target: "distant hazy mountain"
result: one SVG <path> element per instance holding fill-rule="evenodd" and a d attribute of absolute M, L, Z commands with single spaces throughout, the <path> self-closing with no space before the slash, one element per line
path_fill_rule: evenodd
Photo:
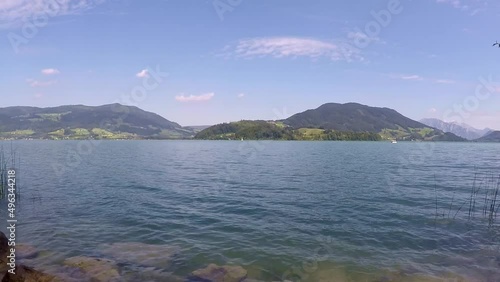
<path fill-rule="evenodd" d="M 207 128 L 211 127 L 211 125 L 199 125 L 195 126 L 185 126 L 186 129 L 190 129 L 191 130 L 195 133 L 197 133 Z"/>
<path fill-rule="evenodd" d="M 25 107 L 14 107 L 0 108 L 0 138 L 35 138 L 58 139 L 132 139 L 155 138 L 163 139 L 172 138 L 186 138 L 194 135 L 193 130 L 187 129 L 156 114 L 142 110 L 136 107 L 117 104 L 99 106 L 91 106 L 75 105 L 47 108 Z"/>
<path fill-rule="evenodd" d="M 483 142 L 500 142 L 500 131 L 493 131 L 488 134 L 474 141 Z"/>
<path fill-rule="evenodd" d="M 429 126 L 436 128 L 445 132 L 449 132 L 453 133 L 458 136 L 462 137 L 469 140 L 473 140 L 479 138 L 492 131 L 492 130 L 488 128 L 482 129 L 477 129 L 473 127 L 463 123 L 449 122 L 445 122 L 441 120 L 433 118 L 427 118 L 420 120 L 420 122 Z"/>
<path fill-rule="evenodd" d="M 488 130 L 486 133 L 481 136 L 482 137 L 489 135 L 489 134 L 494 132 L 494 130 Z"/>

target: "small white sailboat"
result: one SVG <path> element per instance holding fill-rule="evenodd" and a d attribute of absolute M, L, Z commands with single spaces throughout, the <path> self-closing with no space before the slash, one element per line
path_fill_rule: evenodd
<path fill-rule="evenodd" d="M 390 143 L 395 144 L 397 143 L 397 140 L 391 140 L 393 141 Z"/>

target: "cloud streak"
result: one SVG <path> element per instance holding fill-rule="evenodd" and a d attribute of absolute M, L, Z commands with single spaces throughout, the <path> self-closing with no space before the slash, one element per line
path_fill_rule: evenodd
<path fill-rule="evenodd" d="M 53 85 L 57 83 L 58 82 L 53 80 L 49 81 L 40 81 L 32 79 L 27 79 L 26 81 L 30 86 L 35 88 L 36 87 L 47 87 Z"/>
<path fill-rule="evenodd" d="M 436 0 L 437 3 L 441 3 L 448 4 L 454 7 L 455 8 L 463 8 L 465 5 L 462 4 L 460 0 Z"/>
<path fill-rule="evenodd" d="M 394 79 L 397 79 L 411 81 L 421 81 L 425 79 L 419 75 L 413 74 L 390 74 L 389 76 Z"/>
<path fill-rule="evenodd" d="M 77 14 L 85 11 L 105 2 L 107 0 L 0 0 L 0 27 L 12 27 L 18 25 L 24 21 L 38 15 L 44 15 L 51 17 L 73 14 Z"/>
<path fill-rule="evenodd" d="M 146 69 L 141 70 L 138 74 L 137 72 L 136 76 L 139 78 L 144 78 L 149 76 L 149 71 Z"/>
<path fill-rule="evenodd" d="M 422 75 L 412 74 L 389 74 L 389 77 L 393 79 L 398 79 L 408 81 L 428 81 L 440 84 L 454 84 L 457 82 L 456 81 L 449 79 L 438 79 L 426 77 L 420 76 Z"/>
<path fill-rule="evenodd" d="M 412 80 L 419 81 L 424 79 L 421 76 L 417 75 L 404 75 L 400 77 L 401 79 L 406 80 Z"/>
<path fill-rule="evenodd" d="M 446 79 L 436 79 L 435 82 L 441 84 L 455 84 L 456 82 L 454 80 Z"/>
<path fill-rule="evenodd" d="M 205 93 L 207 94 L 195 95 L 191 95 L 187 96 L 183 94 L 176 96 L 175 99 L 176 100 L 180 102 L 202 102 L 211 100 L 215 95 L 215 93 Z"/>
<path fill-rule="evenodd" d="M 41 70 L 41 73 L 45 75 L 53 75 L 60 74 L 60 71 L 56 69 L 50 68 L 49 69 L 45 69 Z"/>
<path fill-rule="evenodd" d="M 436 3 L 441 4 L 446 4 L 452 6 L 453 8 L 461 10 L 466 12 L 473 16 L 480 12 L 481 11 L 487 8 L 489 2 L 482 0 L 436 0 Z"/>
<path fill-rule="evenodd" d="M 344 42 L 331 42 L 308 38 L 292 37 L 265 37 L 261 38 L 253 38 L 241 40 L 234 46 L 230 46 L 226 48 L 232 56 L 240 58 L 272 57 L 273 58 L 290 58 L 305 57 L 314 59 L 325 58 L 334 61 L 342 61 L 363 60 L 360 50 Z"/>

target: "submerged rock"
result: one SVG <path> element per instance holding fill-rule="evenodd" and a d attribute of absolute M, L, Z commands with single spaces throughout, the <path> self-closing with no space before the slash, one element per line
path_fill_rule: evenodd
<path fill-rule="evenodd" d="M 443 276 L 437 277 L 428 275 L 418 274 L 412 274 L 406 273 L 402 271 L 391 271 L 373 282 L 444 282 L 448 281 L 459 282 L 472 282 L 464 278 L 454 274 L 448 274 Z"/>
<path fill-rule="evenodd" d="M 125 270 L 123 274 L 122 272 L 123 281 L 130 281 L 153 282 L 160 281 L 165 282 L 185 282 L 185 280 L 181 277 L 168 272 L 165 272 L 159 269 L 152 267 L 144 269 Z"/>
<path fill-rule="evenodd" d="M 15 274 L 8 273 L 9 266 L 7 264 L 7 258 L 10 248 L 8 245 L 8 239 L 3 232 L 0 232 L 0 277 L 2 282 L 47 282 L 52 281 L 56 282 L 61 280 L 52 275 L 47 274 L 36 270 L 30 267 L 22 265 L 16 265 Z M 27 251 L 21 246 L 16 246 L 16 259 L 18 259 L 22 256 L 24 251 Z"/>
<path fill-rule="evenodd" d="M 19 259 L 31 259 L 37 257 L 39 253 L 37 249 L 34 246 L 22 244 L 16 246 L 16 257 Z"/>
<path fill-rule="evenodd" d="M 348 276 L 344 269 L 342 268 L 334 268 L 330 269 L 321 269 L 317 272 L 313 272 L 311 276 L 311 279 L 307 279 L 307 281 L 333 282 L 345 282 L 352 281 Z"/>
<path fill-rule="evenodd" d="M 15 274 L 8 273 L 3 277 L 2 282 L 56 282 L 63 281 L 58 278 L 54 276 L 41 272 L 29 267 L 22 265 L 16 267 Z"/>
<path fill-rule="evenodd" d="M 190 281 L 215 282 L 237 282 L 244 281 L 247 276 L 247 271 L 240 266 L 219 266 L 215 264 L 210 264 L 205 268 L 194 271 L 188 279 Z"/>
<path fill-rule="evenodd" d="M 160 268 L 165 268 L 169 266 L 175 256 L 180 252 L 180 248 L 176 246 L 162 245 L 154 245 L 135 242 L 129 242 L 125 243 L 116 243 L 109 245 L 105 245 L 101 246 L 101 252 L 105 255 L 113 258 L 120 262 L 129 263 Z"/>
<path fill-rule="evenodd" d="M 73 267 L 78 268 L 94 280 L 99 282 L 118 281 L 120 280 L 120 275 L 117 269 L 115 262 L 111 260 L 95 258 L 79 256 L 66 259 L 64 262 L 65 265 Z"/>
<path fill-rule="evenodd" d="M 92 278 L 89 274 L 83 271 L 82 269 L 71 266 L 58 264 L 44 266 L 44 272 L 55 276 L 61 280 L 59 281 L 68 282 L 84 282 L 97 281 Z"/>

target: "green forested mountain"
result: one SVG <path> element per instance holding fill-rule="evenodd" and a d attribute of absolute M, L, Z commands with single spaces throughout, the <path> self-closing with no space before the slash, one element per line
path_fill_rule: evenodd
<path fill-rule="evenodd" d="M 464 139 L 453 134 L 446 134 L 443 132 L 406 117 L 392 109 L 386 108 L 372 107 L 356 103 L 348 103 L 344 104 L 332 103 L 328 103 L 317 108 L 296 114 L 284 120 L 283 123 L 295 129 L 302 128 L 318 128 L 339 131 L 368 132 L 375 133 L 379 133 L 383 139 L 414 140 L 458 141 L 463 141 Z"/>
<path fill-rule="evenodd" d="M 276 124 L 265 121 L 251 121 L 245 120 L 243 121 L 226 123 L 215 125 L 201 131 L 194 137 L 197 139 L 221 139 L 225 140 L 230 139 L 282 139 L 289 140 L 293 139 L 292 132 L 283 126 L 280 126 Z"/>
<path fill-rule="evenodd" d="M 47 108 L 25 107 L 14 107 L 0 108 L 0 138 L 31 138 L 54 139 L 111 139 L 176 138 L 187 138 L 193 136 L 194 132 L 151 112 L 144 111 L 136 107 L 116 104 L 99 106 L 90 106 L 76 105 Z"/>
<path fill-rule="evenodd" d="M 393 109 L 372 107 L 355 103 L 340 104 L 336 103 L 329 103 L 321 106 L 316 109 L 308 110 L 304 112 L 296 114 L 283 121 L 294 128 L 320 128 L 336 130 L 352 131 L 359 132 L 363 131 L 376 132 L 380 132 L 385 129 L 390 129 L 397 130 L 401 128 L 405 129 L 414 128 L 424 128 L 428 126 L 410 119 L 402 115 Z"/>

